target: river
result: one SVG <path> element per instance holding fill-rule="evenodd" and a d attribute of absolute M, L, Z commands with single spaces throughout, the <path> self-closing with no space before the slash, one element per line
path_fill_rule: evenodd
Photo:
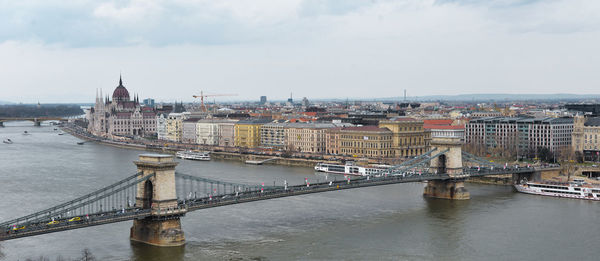
<path fill-rule="evenodd" d="M 183 247 L 161 248 L 129 243 L 131 221 L 0 242 L 0 260 L 22 260 L 41 256 L 75 258 L 87 247 L 98 260 L 385 260 L 600 260 L 600 229 L 597 223 L 600 216 L 600 202 L 555 198 L 521 194 L 506 186 L 466 184 L 472 198 L 463 202 L 422 198 L 423 183 L 412 183 L 363 188 L 276 199 L 196 211 L 181 218 L 187 244 Z M 136 173 L 133 162 L 142 151 L 118 148 L 88 142 L 83 145 L 75 144 L 80 140 L 67 134 L 61 135 L 51 126 L 34 127 L 29 122 L 8 122 L 0 131 L 0 139 L 10 138 L 15 144 L 0 144 L 0 221 L 22 216 L 70 200 Z M 257 166 L 229 161 L 198 162 L 178 160 L 177 172 L 215 179 L 257 184 L 287 181 L 291 184 L 299 184 L 306 178 L 315 181 L 325 177 L 306 168 L 267 165 Z"/>

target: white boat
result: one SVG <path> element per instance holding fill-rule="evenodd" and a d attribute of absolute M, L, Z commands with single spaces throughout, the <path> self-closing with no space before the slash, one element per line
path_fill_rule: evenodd
<path fill-rule="evenodd" d="M 13 144 L 13 141 L 12 140 L 7 138 L 8 139 L 3 140 L 3 143 L 8 144 Z"/>
<path fill-rule="evenodd" d="M 211 159 L 210 156 L 209 152 L 199 152 L 193 151 L 187 150 L 189 151 L 179 151 L 176 153 L 176 157 L 183 159 L 196 160 L 204 161 L 208 161 Z"/>
<path fill-rule="evenodd" d="M 378 174 L 383 171 L 392 167 L 388 165 L 377 165 L 363 166 L 355 165 L 354 162 L 346 162 L 346 165 L 341 165 L 329 163 L 319 163 L 314 167 L 315 171 L 330 173 L 339 174 L 352 175 L 363 176 L 370 175 L 374 175 Z"/>
<path fill-rule="evenodd" d="M 600 201 L 600 187 L 593 187 L 586 184 L 581 180 L 575 180 L 574 182 L 566 183 L 546 183 L 526 182 L 514 185 L 518 192 L 539 195 L 558 197 L 592 200 Z"/>

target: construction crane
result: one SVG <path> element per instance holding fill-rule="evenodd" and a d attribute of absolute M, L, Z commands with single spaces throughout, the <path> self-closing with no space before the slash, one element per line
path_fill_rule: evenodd
<path fill-rule="evenodd" d="M 225 96 L 237 96 L 237 94 L 212 94 L 204 95 L 202 90 L 200 93 L 200 95 L 192 95 L 193 98 L 200 98 L 201 100 L 201 109 L 204 113 L 205 112 L 207 111 L 205 106 L 204 103 L 204 98 L 207 97 Z"/>

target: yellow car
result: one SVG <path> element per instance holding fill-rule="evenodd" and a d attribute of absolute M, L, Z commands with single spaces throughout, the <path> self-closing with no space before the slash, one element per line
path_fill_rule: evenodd
<path fill-rule="evenodd" d="M 14 231 L 18 230 L 25 229 L 25 226 L 18 227 L 14 226 L 12 230 Z"/>
<path fill-rule="evenodd" d="M 80 221 L 82 219 L 79 217 L 74 217 L 70 219 L 69 218 L 68 222 Z"/>
<path fill-rule="evenodd" d="M 59 221 L 52 221 L 46 224 L 50 225 L 54 225 L 59 223 Z"/>

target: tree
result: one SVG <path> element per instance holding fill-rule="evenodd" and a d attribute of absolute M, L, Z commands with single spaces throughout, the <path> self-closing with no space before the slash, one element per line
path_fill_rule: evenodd
<path fill-rule="evenodd" d="M 92 254 L 90 250 L 87 248 L 85 248 L 82 252 L 82 257 L 79 259 L 82 261 L 95 261 L 96 259 Z"/>
<path fill-rule="evenodd" d="M 538 147 L 538 149 L 537 154 L 539 159 L 544 162 L 551 163 L 555 163 L 555 155 L 549 148 L 545 147 Z"/>

